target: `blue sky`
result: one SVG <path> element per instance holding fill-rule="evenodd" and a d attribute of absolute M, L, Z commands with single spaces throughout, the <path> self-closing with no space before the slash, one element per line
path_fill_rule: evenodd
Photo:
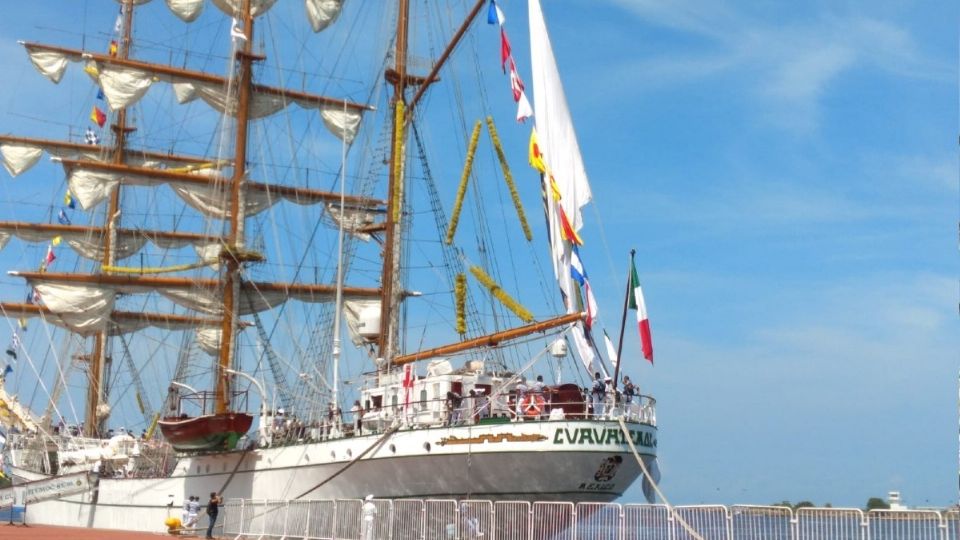
<path fill-rule="evenodd" d="M 659 446 L 664 491 L 674 503 L 767 503 L 787 499 L 854 507 L 896 488 L 913 505 L 946 505 L 957 500 L 957 215 L 957 5 L 949 2 L 807 2 L 803 3 L 622 0 L 544 0 L 544 9 L 596 199 L 585 211 L 584 252 L 607 325 L 618 319 L 627 251 L 635 246 L 654 336 L 657 364 L 651 368 L 639 360 L 627 372 L 658 400 Z M 77 46 L 81 32 L 101 40 L 114 21 L 112 2 L 86 2 L 82 10 L 47 1 L 38 6 L 18 6 L 0 22 L 0 61 L 13 81 L 0 89 L 0 132 L 42 134 L 24 115 L 82 126 L 90 101 L 88 82 L 64 101 L 50 101 L 53 86 L 32 71 L 15 39 L 44 40 Z M 499 69 L 497 36 L 493 29 L 479 24 L 473 42 L 484 65 L 489 110 L 468 108 L 468 115 L 494 114 L 516 172 L 525 160 L 527 126 L 511 127 L 512 101 Z M 529 77 L 525 1 L 502 1 L 521 76 Z M 522 199 L 540 236 L 536 180 L 520 175 Z M 462 149 L 436 166 L 457 178 Z M 452 180 L 440 189 L 448 209 L 456 185 Z M 337 155 L 338 147 L 327 138 L 317 153 Z M 447 90 L 438 89 L 428 105 L 443 105 Z M 627 338 L 627 352 L 638 359 L 638 342 Z M 434 141 L 452 127 L 445 124 L 433 132 Z M 531 281 L 514 275 L 518 291 Z"/>
<path fill-rule="evenodd" d="M 554 32 L 587 32 L 593 37 L 587 47 L 556 45 L 581 134 L 587 122 L 599 127 L 581 142 L 594 183 L 621 177 L 611 198 L 596 197 L 606 230 L 633 230 L 610 244 L 636 243 L 658 351 L 658 365 L 641 373 L 660 401 L 661 451 L 667 493 L 687 502 L 770 502 L 784 498 L 852 506 L 896 488 L 913 504 L 946 504 L 956 498 L 956 241 L 953 230 L 957 215 L 956 104 L 956 5 L 879 2 L 805 3 L 787 8 L 778 3 L 650 2 L 626 0 L 583 11 L 572 21 L 562 22 L 580 4 L 553 2 Z M 622 31 L 600 31 L 609 24 Z"/>

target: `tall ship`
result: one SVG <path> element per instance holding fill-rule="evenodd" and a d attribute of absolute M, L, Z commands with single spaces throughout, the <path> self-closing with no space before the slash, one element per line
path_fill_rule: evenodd
<path fill-rule="evenodd" d="M 25 61 L 70 96 L 28 115 L 35 132 L 0 135 L 0 153 L 9 176 L 0 239 L 11 267 L 1 289 L 9 336 L 0 399 L 4 468 L 17 485 L 83 477 L 74 492 L 31 501 L 28 522 L 157 532 L 189 496 L 280 500 L 381 498 L 612 501 L 636 483 L 648 494 L 657 478 L 655 401 L 623 377 L 642 360 L 621 353 L 625 333 L 652 362 L 652 347 L 636 270 L 626 267 L 624 311 L 606 310 L 618 347 L 606 336 L 586 269 L 594 253 L 582 213 L 592 195 L 539 0 L 501 5 L 491 0 L 346 2 L 338 0 L 119 0 L 85 12 L 85 24 L 102 19 L 96 31 L 62 32 L 72 44 L 22 41 Z M 622 327 L 629 308 L 639 322 Z"/>

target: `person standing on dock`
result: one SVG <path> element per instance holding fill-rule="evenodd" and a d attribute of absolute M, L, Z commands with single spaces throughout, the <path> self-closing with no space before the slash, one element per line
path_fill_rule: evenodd
<path fill-rule="evenodd" d="M 193 528 L 197 525 L 198 521 L 198 516 L 200 508 L 199 496 L 190 496 L 190 500 L 187 507 L 188 509 L 188 518 L 186 524 L 185 523 L 186 528 Z"/>
<path fill-rule="evenodd" d="M 222 504 L 222 498 L 215 492 L 211 492 L 206 511 L 209 519 L 209 523 L 205 538 L 208 539 L 213 539 L 212 533 L 218 516 L 219 509 L 219 505 Z"/>
<path fill-rule="evenodd" d="M 374 496 L 370 494 L 365 497 L 365 501 L 361 509 L 362 519 L 362 523 L 361 536 L 362 540 L 374 540 L 374 521 L 377 514 L 377 508 L 373 501 Z"/>
<path fill-rule="evenodd" d="M 181 526 L 186 527 L 189 520 L 189 515 L 190 503 L 192 500 L 192 496 L 184 500 L 182 509 L 182 513 Z"/>

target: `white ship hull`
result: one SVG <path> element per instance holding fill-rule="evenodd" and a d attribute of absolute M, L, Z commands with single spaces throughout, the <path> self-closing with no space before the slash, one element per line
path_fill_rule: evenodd
<path fill-rule="evenodd" d="M 98 491 L 30 505 L 25 516 L 28 523 L 149 531 L 164 531 L 163 521 L 170 516 L 179 517 L 184 498 L 195 494 L 205 500 L 211 491 L 222 491 L 224 498 L 285 500 L 294 499 L 350 499 L 372 494 L 379 498 L 452 498 L 456 499 L 610 501 L 618 497 L 642 474 L 617 421 L 578 421 L 529 422 L 398 431 L 388 436 L 377 434 L 323 442 L 181 458 L 170 478 L 101 478 Z M 645 424 L 628 424 L 633 442 L 647 464 L 656 457 L 656 428 Z M 34 480 L 35 475 L 20 474 Z"/>

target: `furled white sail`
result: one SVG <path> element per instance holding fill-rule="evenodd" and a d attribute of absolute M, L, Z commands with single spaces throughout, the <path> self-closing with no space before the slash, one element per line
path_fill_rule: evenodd
<path fill-rule="evenodd" d="M 226 14 L 232 16 L 240 16 L 244 0 L 212 0 L 213 3 Z M 251 10 L 251 14 L 255 17 L 265 14 L 274 4 L 277 0 L 250 0 Z"/>
<path fill-rule="evenodd" d="M 201 14 L 204 2 L 204 0 L 166 0 L 167 7 L 179 18 L 185 22 L 193 22 Z"/>
<path fill-rule="evenodd" d="M 211 356 L 215 356 L 219 354 L 222 331 L 220 328 L 204 328 L 197 330 L 195 335 L 196 341 L 201 350 Z"/>
<path fill-rule="evenodd" d="M 223 185 L 217 186 L 210 186 L 176 183 L 170 183 L 171 189 L 178 194 L 183 201 L 193 208 L 207 216 L 225 220 L 230 217 L 231 204 L 228 195 L 230 190 Z M 267 209 L 277 202 L 280 198 L 270 198 L 267 193 L 259 192 L 255 193 L 247 189 L 242 198 L 243 210 L 242 215 L 253 216 Z"/>
<path fill-rule="evenodd" d="M 40 229 L 21 227 L 13 223 L 1 223 L 0 228 L 0 249 L 5 248 L 11 237 L 16 237 L 25 242 L 38 243 L 50 242 L 54 237 L 60 237 L 80 255 L 91 260 L 101 261 L 104 255 L 103 238 L 99 233 L 92 231 L 83 231 L 63 230 L 59 228 Z M 146 231 L 123 230 L 116 234 L 113 253 L 116 260 L 121 260 L 136 254 L 149 241 L 164 249 L 177 249 L 191 244 L 202 260 L 216 260 L 223 246 L 218 242 L 211 242 L 209 237 L 203 236 L 172 237 L 159 235 Z"/>
<path fill-rule="evenodd" d="M 86 312 L 55 312 L 47 305 L 47 311 L 29 311 L 12 313 L 8 312 L 7 316 L 14 315 L 19 318 L 41 318 L 46 322 L 81 335 L 90 335 L 101 330 L 106 331 L 111 335 L 116 335 L 140 331 L 148 327 L 153 327 L 171 331 L 182 330 L 190 330 L 199 328 L 214 328 L 220 321 L 210 320 L 205 327 L 203 322 L 193 318 L 165 317 L 132 317 L 128 316 L 118 317 L 118 313 L 112 311 L 106 318 L 96 315 L 92 316 Z M 55 292 L 51 296 L 51 301 L 56 302 L 57 296 Z"/>
<path fill-rule="evenodd" d="M 0 153 L 2 156 L 4 166 L 10 175 L 14 177 L 35 165 L 39 160 L 42 154 L 42 148 L 34 145 L 26 144 L 5 142 L 0 144 Z"/>
<path fill-rule="evenodd" d="M 119 174 L 76 168 L 68 172 L 67 182 L 70 191 L 84 210 L 89 210 L 109 198 L 110 194 L 119 183 L 121 178 Z"/>
<path fill-rule="evenodd" d="M 230 97 L 224 85 L 197 82 L 186 77 L 94 61 L 90 59 L 86 70 L 101 87 L 111 110 L 117 110 L 134 104 L 142 98 L 153 83 L 160 81 L 172 84 L 178 102 L 185 103 L 199 98 L 217 111 L 234 116 L 236 112 L 236 100 Z M 261 118 L 276 113 L 294 103 L 305 109 L 318 109 L 325 125 L 334 135 L 349 142 L 353 141 L 362 118 L 362 111 L 352 108 L 345 110 L 340 105 L 279 95 L 261 88 L 253 92 L 250 108 L 250 118 Z M 83 61 L 85 55 L 48 50 L 44 48 L 24 44 L 31 61 L 41 73 L 54 82 L 59 82 L 68 63 Z"/>
<path fill-rule="evenodd" d="M 194 320 L 181 320 L 173 318 L 154 318 L 149 319 L 145 318 L 135 319 L 126 318 L 122 319 L 111 319 L 110 324 L 110 330 L 111 334 L 118 334 L 134 332 L 141 330 L 148 327 L 153 327 L 168 330 L 189 330 L 198 328 L 198 322 Z M 213 326 L 200 326 L 201 329 L 216 328 Z M 216 324 L 211 321 L 210 324 Z"/>
<path fill-rule="evenodd" d="M 97 64 L 97 71 L 99 75 L 99 82 L 111 110 L 117 111 L 141 99 L 153 82 L 153 75 L 146 71 L 125 67 L 113 66 L 105 64 Z"/>
<path fill-rule="evenodd" d="M 353 344 L 358 347 L 370 342 L 372 336 L 380 335 L 380 322 L 381 301 L 377 299 L 357 299 L 343 302 L 343 313 Z"/>
<path fill-rule="evenodd" d="M 339 16 L 342 10 L 344 0 L 306 0 L 306 9 L 309 21 L 314 32 L 319 32 L 323 30 L 335 21 Z"/>
<path fill-rule="evenodd" d="M 305 302 L 325 302 L 334 300 L 331 295 L 314 295 L 289 291 L 262 291 L 249 288 L 245 288 L 241 290 L 238 302 L 238 314 L 245 315 L 265 311 L 281 305 L 291 298 Z M 219 316 L 223 314 L 223 301 L 220 291 L 201 289 L 166 288 L 159 287 L 155 290 L 164 297 L 181 306 L 210 315 Z"/>
<path fill-rule="evenodd" d="M 12 141 L 0 141 L 0 157 L 11 176 L 18 176 L 38 163 L 41 155 L 36 152 L 47 152 L 52 158 L 76 160 L 102 161 L 105 150 L 101 147 L 96 145 L 84 146 L 84 150 L 77 149 L 77 145 L 58 141 L 46 141 L 36 140 L 36 142 Z M 126 152 L 125 163 L 131 166 L 149 168 L 172 168 L 181 167 L 187 164 L 195 165 L 201 162 L 200 158 L 183 156 L 145 157 L 140 150 L 131 149 Z M 203 167 L 218 168 L 227 163 L 211 159 L 208 163 L 203 163 Z"/>
<path fill-rule="evenodd" d="M 194 244 L 193 247 L 199 258 L 204 261 L 210 262 L 209 268 L 215 271 L 219 271 L 219 263 L 217 262 L 223 249 L 223 245 L 218 242 L 216 243 L 212 243 Z"/>
<path fill-rule="evenodd" d="M 344 230 L 365 242 L 370 240 L 370 234 L 362 231 L 362 228 L 375 224 L 377 215 L 376 213 L 360 209 L 345 207 L 342 212 L 339 203 L 330 203 L 326 204 L 327 212 L 338 225 L 342 225 Z"/>
<path fill-rule="evenodd" d="M 304 108 L 319 108 L 321 116 L 325 126 L 334 134 L 348 143 L 352 143 L 357 133 L 362 117 L 361 112 L 354 110 L 345 110 L 341 107 L 334 105 L 321 105 L 308 103 L 298 100 L 297 103 Z"/>
<path fill-rule="evenodd" d="M 56 84 L 59 83 L 63 75 L 70 60 L 77 61 L 80 57 L 69 56 L 65 54 L 57 52 L 41 50 L 33 50 L 27 47 L 29 58 L 38 71 Z"/>
<path fill-rule="evenodd" d="M 68 325 L 72 331 L 86 335 L 97 331 L 103 328 L 113 309 L 116 293 L 111 288 L 76 285 L 48 282 L 37 282 L 34 286 L 46 307 L 54 313 L 61 316 L 64 324 Z"/>
<path fill-rule="evenodd" d="M 45 306 L 55 313 L 76 313 L 91 317 L 86 326 L 104 323 L 113 307 L 113 298 L 118 294 L 144 294 L 156 292 L 180 306 L 207 314 L 218 316 L 222 315 L 223 303 L 219 291 L 198 287 L 194 288 L 173 285 L 165 286 L 138 283 L 134 281 L 121 285 L 109 285 L 65 283 L 55 277 L 31 277 L 27 280 L 39 291 Z M 239 314 L 244 315 L 268 310 L 281 305 L 290 299 L 306 302 L 333 302 L 333 294 L 317 294 L 292 288 L 283 290 L 258 290 L 255 283 L 245 282 L 241 288 L 238 309 Z M 102 303 L 108 300 L 110 305 Z"/>
<path fill-rule="evenodd" d="M 167 184 L 190 206 L 210 217 L 225 219 L 230 218 L 229 181 L 218 176 L 217 170 L 207 169 L 192 171 L 192 175 L 212 177 L 209 184 L 200 184 L 162 177 L 157 177 L 134 170 L 127 172 L 113 172 L 89 169 L 81 166 L 65 164 L 68 185 L 75 198 L 86 211 L 107 200 L 112 192 L 121 182 L 127 185 L 156 186 Z M 282 200 L 301 205 L 309 205 L 324 202 L 325 198 L 321 195 L 313 195 L 303 192 L 271 192 L 269 187 L 248 181 L 243 184 L 244 191 L 243 202 L 244 214 L 248 216 L 258 214 Z"/>

